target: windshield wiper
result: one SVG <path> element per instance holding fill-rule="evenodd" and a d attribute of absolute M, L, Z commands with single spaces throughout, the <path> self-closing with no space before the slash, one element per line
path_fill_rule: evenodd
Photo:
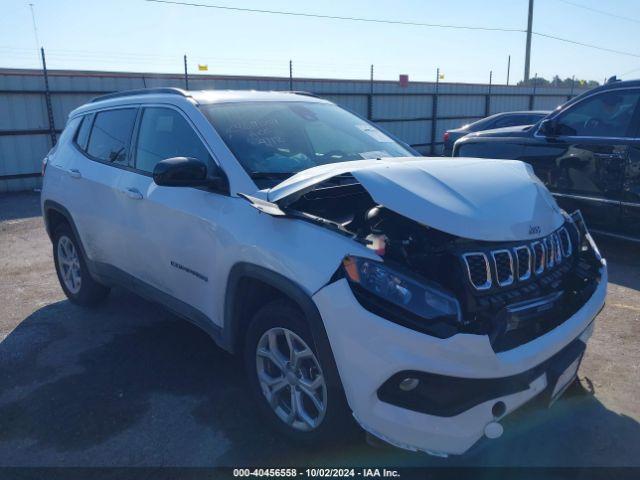
<path fill-rule="evenodd" d="M 254 179 L 276 179 L 278 180 L 285 179 L 295 174 L 297 172 L 251 172 L 250 177 Z"/>

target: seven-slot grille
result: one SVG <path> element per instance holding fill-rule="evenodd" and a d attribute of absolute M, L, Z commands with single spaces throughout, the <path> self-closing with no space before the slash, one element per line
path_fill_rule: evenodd
<path fill-rule="evenodd" d="M 474 287 L 479 290 L 484 290 L 490 288 L 492 283 L 488 259 L 484 253 L 480 252 L 475 252 L 473 253 L 467 253 L 463 255 L 464 260 L 467 267 L 467 271 L 469 280 Z"/>
<path fill-rule="evenodd" d="M 462 255 L 470 283 L 477 290 L 489 290 L 492 286 L 505 287 L 511 285 L 516 281 L 526 281 L 534 275 L 539 275 L 555 267 L 572 254 L 571 238 L 566 228 L 562 227 L 561 229 L 542 239 L 508 248 L 492 250 L 488 252 L 469 252 Z"/>
<path fill-rule="evenodd" d="M 497 250 L 491 252 L 495 268 L 497 282 L 499 286 L 507 286 L 512 284 L 514 280 L 514 272 L 512 256 L 509 250 L 503 249 L 505 250 Z"/>
<path fill-rule="evenodd" d="M 522 281 L 529 279 L 531 276 L 532 271 L 531 250 L 529 246 L 519 246 L 514 249 L 516 258 L 517 270 L 517 280 Z"/>

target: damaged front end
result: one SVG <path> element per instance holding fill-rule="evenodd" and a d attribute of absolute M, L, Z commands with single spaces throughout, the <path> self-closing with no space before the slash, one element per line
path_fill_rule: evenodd
<path fill-rule="evenodd" d="M 578 213 L 572 217 L 561 213 L 551 205 L 533 215 L 547 222 L 534 238 L 523 240 L 509 232 L 504 239 L 474 238 L 464 235 L 466 225 L 460 225 L 455 232 L 447 232 L 415 219 L 428 216 L 429 202 L 411 205 L 416 211 L 423 210 L 420 215 L 409 213 L 412 208 L 405 208 L 402 214 L 373 198 L 370 185 L 350 173 L 345 172 L 329 177 L 296 195 L 274 203 L 246 197 L 257 209 L 272 215 L 284 215 L 313 222 L 341 233 L 366 246 L 378 255 L 379 260 L 347 255 L 332 279 L 346 278 L 356 299 L 367 310 L 395 323 L 440 338 L 447 338 L 462 332 L 488 336 L 495 352 L 505 351 L 526 343 L 556 327 L 576 312 L 590 297 L 598 285 L 602 260 Z M 463 200 L 479 211 L 490 208 L 490 202 L 480 206 L 467 191 Z M 530 204 L 537 207 L 548 200 L 532 195 Z M 482 237 L 480 230 L 469 227 L 470 236 Z M 386 186 L 392 190 L 396 182 Z M 454 190 L 449 183 L 447 191 Z"/>

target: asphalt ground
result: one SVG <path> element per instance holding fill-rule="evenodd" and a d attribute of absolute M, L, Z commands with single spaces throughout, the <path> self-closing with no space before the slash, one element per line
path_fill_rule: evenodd
<path fill-rule="evenodd" d="M 160 307 L 121 289 L 114 289 L 106 302 L 97 309 L 88 310 L 69 304 L 58 284 L 53 265 L 51 245 L 43 226 L 37 193 L 0 195 L 0 466 L 284 466 L 288 465 L 485 466 L 640 466 L 640 248 L 636 245 L 599 239 L 600 248 L 609 261 L 610 285 L 607 304 L 600 317 L 579 373 L 579 381 L 550 409 L 535 402 L 507 417 L 503 423 L 506 433 L 499 439 L 485 442 L 464 456 L 442 459 L 386 447 L 372 447 L 361 437 L 348 444 L 322 448 L 293 445 L 266 428 L 246 392 L 240 361 L 218 348 L 203 332 Z"/>

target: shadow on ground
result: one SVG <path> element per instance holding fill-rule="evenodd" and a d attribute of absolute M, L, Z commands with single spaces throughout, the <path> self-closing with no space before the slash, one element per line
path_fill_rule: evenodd
<path fill-rule="evenodd" d="M 505 420 L 505 434 L 501 439 L 481 445 L 464 457 L 444 460 L 388 448 L 370 448 L 363 440 L 320 449 L 288 444 L 266 428 L 247 395 L 240 362 L 218 348 L 203 332 L 160 308 L 124 291 L 116 290 L 105 304 L 94 310 L 85 310 L 63 301 L 43 307 L 24 320 L 0 345 L 0 465 L 279 465 L 288 464 L 346 465 L 611 465 L 611 451 L 617 451 L 614 465 L 634 465 L 640 457 L 640 425 L 632 419 L 608 410 L 593 395 L 579 385 L 550 410 L 535 404 Z"/>
<path fill-rule="evenodd" d="M 640 244 L 632 242 L 623 242 L 602 236 L 598 236 L 596 239 L 597 244 L 603 255 L 608 261 L 610 266 L 609 271 L 609 282 L 636 290 L 640 290 Z"/>
<path fill-rule="evenodd" d="M 12 220 L 36 217 L 41 215 L 40 200 L 40 194 L 37 192 L 18 192 L 20 193 L 0 194 L 0 204 L 9 208 L 0 208 L 0 221 Z"/>

